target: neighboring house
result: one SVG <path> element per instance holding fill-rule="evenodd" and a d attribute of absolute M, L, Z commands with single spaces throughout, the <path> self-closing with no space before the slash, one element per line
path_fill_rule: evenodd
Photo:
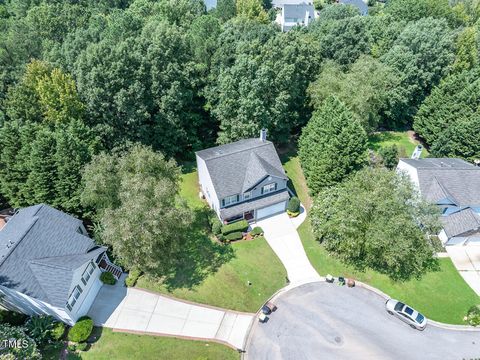
<path fill-rule="evenodd" d="M 289 2 L 277 5 L 280 10 L 277 16 L 275 21 L 281 26 L 282 31 L 287 31 L 296 26 L 308 26 L 318 16 L 318 12 L 314 8 L 313 4 L 304 2 L 298 3 L 287 3 Z"/>
<path fill-rule="evenodd" d="M 122 269 L 111 263 L 106 254 L 106 248 L 97 245 L 88 236 L 82 221 L 46 205 L 41 204 L 19 210 L 9 219 L 0 231 L 0 304 L 8 309 L 19 311 L 29 315 L 38 314 L 51 315 L 69 324 L 74 324 L 78 318 L 86 314 L 102 285 L 99 277 L 102 271 L 108 270 L 118 278 L 122 273 Z"/>
<path fill-rule="evenodd" d="M 471 164 L 463 160 L 455 158 L 426 158 L 424 159 L 400 159 L 397 169 L 406 173 L 417 187 L 424 198 L 428 201 L 439 206 L 442 212 L 441 220 L 443 228 L 439 235 L 440 238 L 445 245 L 451 245 L 475 243 L 480 244 L 480 167 Z"/>
<path fill-rule="evenodd" d="M 274 146 L 271 142 L 266 140 L 266 131 L 262 130 L 260 138 L 247 139 L 203 150 L 196 153 L 199 182 L 202 194 L 221 220 L 227 222 L 243 219 L 253 221 L 285 211 L 289 195 L 287 184 L 288 180 Z"/>
<path fill-rule="evenodd" d="M 344 5 L 350 5 L 356 7 L 359 11 L 362 16 L 368 15 L 368 5 L 362 0 L 338 0 L 338 3 Z"/>

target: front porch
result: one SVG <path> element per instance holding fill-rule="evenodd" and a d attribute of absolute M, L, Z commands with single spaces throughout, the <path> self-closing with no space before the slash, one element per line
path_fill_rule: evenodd
<path fill-rule="evenodd" d="M 110 272 L 114 276 L 117 281 L 121 278 L 123 272 L 122 268 L 115 264 L 111 262 L 106 252 L 104 252 L 98 257 L 96 262 L 99 268 L 102 272 Z"/>

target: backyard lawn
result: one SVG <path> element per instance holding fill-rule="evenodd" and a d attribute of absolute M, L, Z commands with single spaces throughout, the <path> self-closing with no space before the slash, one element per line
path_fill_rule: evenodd
<path fill-rule="evenodd" d="M 312 264 L 321 275 L 331 274 L 335 276 L 344 276 L 354 278 L 378 288 L 390 296 L 405 302 L 422 312 L 431 319 L 447 323 L 458 324 L 463 324 L 463 318 L 470 306 L 480 303 L 480 299 L 458 274 L 450 259 L 439 259 L 440 270 L 428 273 L 419 280 L 412 280 L 405 282 L 396 282 L 391 280 L 386 276 L 373 271 L 359 272 L 354 270 L 328 254 L 321 245 L 314 239 L 308 218 L 298 230 L 308 257 Z M 308 209 L 310 206 L 310 201 L 298 157 L 292 157 L 285 160 L 284 166 L 302 203 L 307 204 Z"/>
<path fill-rule="evenodd" d="M 128 360 L 132 359 L 155 360 L 182 360 L 186 359 L 199 360 L 238 360 L 239 356 L 238 352 L 226 346 L 211 342 L 187 340 L 172 338 L 130 334 L 113 332 L 109 329 L 103 328 L 100 339 L 86 352 L 82 352 L 78 354 L 69 354 L 68 360 L 80 359 L 91 360 Z"/>
<path fill-rule="evenodd" d="M 415 148 L 421 142 L 413 139 L 413 132 L 411 131 L 398 132 L 392 131 L 386 131 L 380 132 L 374 134 L 369 137 L 369 148 L 375 151 L 379 151 L 383 147 L 394 145 L 396 145 L 400 151 L 401 157 L 407 157 L 409 158 L 412 154 Z M 422 151 L 421 157 L 425 157 L 428 155 L 428 151 L 424 148 Z"/>
<path fill-rule="evenodd" d="M 204 230 L 192 229 L 192 237 L 197 237 L 191 249 L 192 256 L 186 255 L 187 259 L 191 257 L 193 261 L 187 261 L 185 268 L 179 269 L 178 276 L 168 281 L 162 281 L 143 276 L 138 281 L 136 286 L 169 295 L 179 298 L 229 309 L 247 312 L 256 312 L 270 296 L 285 285 L 286 272 L 280 261 L 271 249 L 265 239 L 261 237 L 251 241 L 242 241 L 226 246 L 215 243 L 209 238 Z M 190 207 L 201 214 L 206 205 L 198 198 L 197 175 L 194 171 L 182 175 L 181 196 L 186 200 Z M 189 249 L 184 250 L 188 255 Z M 192 267 L 196 261 L 197 265 Z"/>

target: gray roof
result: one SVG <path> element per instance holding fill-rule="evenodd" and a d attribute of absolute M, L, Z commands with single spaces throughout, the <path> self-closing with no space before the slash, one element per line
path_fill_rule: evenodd
<path fill-rule="evenodd" d="M 411 166 L 415 167 L 417 169 L 437 169 L 441 168 L 441 169 L 445 168 L 468 169 L 475 168 L 474 165 L 462 159 L 456 158 L 426 158 L 418 159 L 402 158 L 401 161 L 406 163 Z"/>
<path fill-rule="evenodd" d="M 0 232 L 0 249 L 4 249 L 0 254 L 0 284 L 55 306 L 63 308 L 68 298 L 74 270 L 106 250 L 105 248 L 96 246 L 92 239 L 77 232 L 83 222 L 73 217 L 46 205 L 41 204 L 21 209 L 11 218 Z M 4 250 L 8 245 L 8 251 Z"/>
<path fill-rule="evenodd" d="M 309 12 L 309 18 L 314 19 L 314 12 L 315 10 L 313 4 L 301 3 L 299 4 L 284 4 L 283 7 L 283 14 L 284 18 L 299 18 L 303 20 L 304 20 L 307 12 Z"/>
<path fill-rule="evenodd" d="M 474 211 L 470 208 L 466 208 L 454 213 L 447 216 L 442 216 L 441 219 L 445 231 L 448 237 L 452 237 L 467 234 L 465 233 L 480 231 L 480 216 Z"/>
<path fill-rule="evenodd" d="M 275 176 L 283 179 L 287 179 L 283 168 L 274 146 L 270 141 L 263 141 L 257 138 L 242 140 L 232 143 L 203 150 L 196 153 L 205 162 L 218 198 L 221 199 L 227 196 L 243 193 L 268 176 Z"/>
<path fill-rule="evenodd" d="M 289 194 L 287 189 L 283 190 L 273 194 L 265 195 L 259 198 L 252 199 L 252 200 L 228 207 L 220 210 L 220 214 L 222 219 L 226 219 L 242 214 L 247 211 L 253 210 L 260 209 L 264 207 L 272 205 L 289 199 Z"/>
<path fill-rule="evenodd" d="M 368 13 L 368 6 L 364 1 L 360 0 L 339 0 L 339 3 L 345 5 L 350 5 L 356 7 L 359 11 L 361 15 L 367 15 Z"/>

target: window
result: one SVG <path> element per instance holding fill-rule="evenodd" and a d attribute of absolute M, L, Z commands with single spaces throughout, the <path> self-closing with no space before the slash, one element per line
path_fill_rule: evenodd
<path fill-rule="evenodd" d="M 251 192 L 248 192 L 244 193 L 244 200 L 247 200 L 251 198 Z"/>
<path fill-rule="evenodd" d="M 75 304 L 78 299 L 83 291 L 80 286 L 77 285 L 73 290 L 67 302 L 67 308 L 71 311 Z"/>
<path fill-rule="evenodd" d="M 81 279 L 84 285 L 88 285 L 87 284 L 91 276 L 95 269 L 95 265 L 92 260 L 87 267 L 82 275 L 82 277 Z"/>
<path fill-rule="evenodd" d="M 222 205 L 224 206 L 228 206 L 235 203 L 239 201 L 239 195 L 232 195 L 227 197 L 222 200 Z"/>
<path fill-rule="evenodd" d="M 266 194 L 275 191 L 277 188 L 277 184 L 275 183 L 270 183 L 272 184 L 268 184 L 262 187 L 261 193 L 264 194 Z"/>

